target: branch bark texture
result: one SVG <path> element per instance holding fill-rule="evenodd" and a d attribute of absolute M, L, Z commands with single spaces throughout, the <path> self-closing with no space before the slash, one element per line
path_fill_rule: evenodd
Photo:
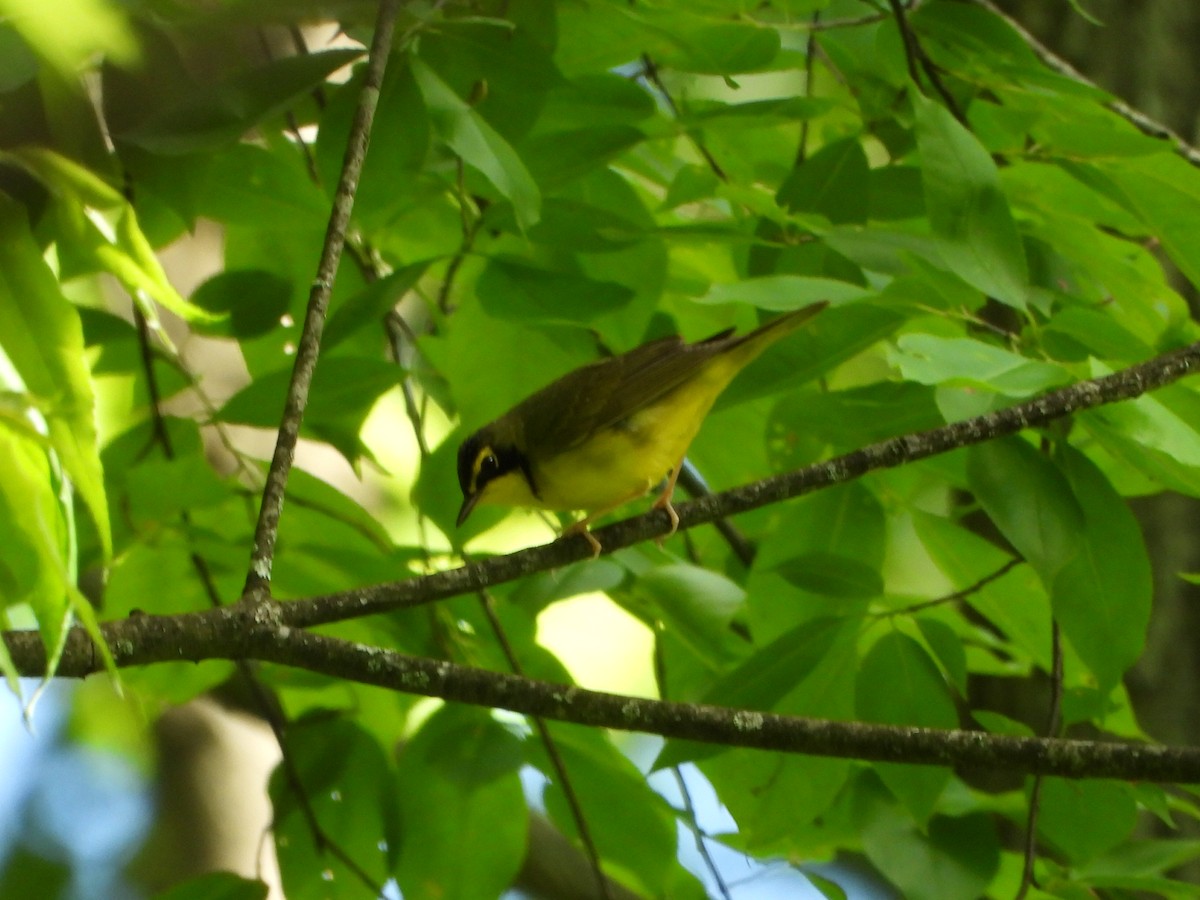
<path fill-rule="evenodd" d="M 1112 778 L 1172 782 L 1200 782 L 1200 749 L 1113 742 L 1011 737 L 980 732 L 880 725 L 806 718 L 700 704 L 679 703 L 592 691 L 357 644 L 279 624 L 279 605 L 269 601 L 251 607 L 243 604 L 218 611 L 221 615 L 140 616 L 104 626 L 118 665 L 124 667 L 170 661 L 200 661 L 210 659 L 252 659 L 304 669 L 338 679 L 579 724 L 651 733 L 674 739 L 812 755 L 879 761 L 1010 770 L 1075 778 Z M 82 677 L 104 668 L 85 632 L 73 628 L 58 670 L 59 676 Z M 3 637 L 16 666 L 23 672 L 45 671 L 44 647 L 35 632 L 8 632 Z"/>

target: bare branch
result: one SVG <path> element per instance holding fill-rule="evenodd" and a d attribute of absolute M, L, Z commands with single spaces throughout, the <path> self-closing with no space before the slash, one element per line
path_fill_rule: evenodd
<path fill-rule="evenodd" d="M 1018 405 L 923 432 L 893 438 L 820 463 L 676 505 L 681 530 L 859 478 L 869 472 L 892 467 L 1019 432 L 1082 411 L 1137 396 L 1180 379 L 1200 367 L 1199 343 L 1097 379 L 1079 382 Z M 591 547 L 581 538 L 574 534 L 551 543 L 417 578 L 289 602 L 279 609 L 282 623 L 306 627 L 423 604 L 477 590 L 591 557 Z M 664 511 L 654 511 L 592 531 L 606 554 L 667 533 L 670 525 Z"/>
<path fill-rule="evenodd" d="M 105 625 L 105 633 L 119 667 L 166 661 L 214 659 L 256 659 L 393 690 L 586 725 L 657 734 L 668 738 L 819 756 L 942 766 L 963 766 L 1077 778 L 1109 778 L 1157 782 L 1200 783 L 1200 748 L 996 735 L 979 732 L 822 720 L 701 704 L 669 702 L 586 690 L 367 646 L 280 625 L 263 613 L 275 603 L 221 608 L 198 629 L 199 615 L 141 616 Z M 60 676 L 78 678 L 101 670 L 85 631 L 75 627 L 69 634 L 58 670 Z M 35 675 L 45 670 L 44 649 L 37 632 L 7 632 L 3 636 L 18 671 Z"/>
<path fill-rule="evenodd" d="M 279 519 L 282 512 L 285 490 L 318 357 L 322 332 L 369 140 L 370 131 L 390 51 L 399 4 L 398 0 L 382 0 L 365 77 L 351 129 L 315 278 L 310 291 L 307 309 L 273 456 L 267 475 L 254 536 L 254 545 L 243 593 L 244 598 L 262 599 L 269 595 L 271 575 Z"/>

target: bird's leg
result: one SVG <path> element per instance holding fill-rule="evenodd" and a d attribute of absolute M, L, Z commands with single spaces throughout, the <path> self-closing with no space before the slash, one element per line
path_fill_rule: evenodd
<path fill-rule="evenodd" d="M 563 537 L 575 534 L 580 534 L 587 540 L 593 551 L 592 558 L 598 558 L 602 550 L 602 546 L 599 542 L 590 532 L 589 527 L 592 523 L 629 502 L 643 496 L 648 488 L 644 488 L 623 498 L 618 502 L 592 513 L 584 518 L 575 522 L 563 529 L 562 533 Z M 672 534 L 678 521 L 678 517 L 668 503 L 666 507 L 673 521 Z M 673 485 L 673 478 L 667 494 Z"/>
<path fill-rule="evenodd" d="M 683 464 L 682 457 L 678 464 L 673 468 L 665 486 L 652 505 L 652 509 L 662 509 L 667 512 L 671 525 L 669 532 L 656 538 L 656 542 L 661 549 L 665 539 L 674 535 L 678 528 L 679 518 L 671 503 L 674 489 Z"/>
<path fill-rule="evenodd" d="M 563 529 L 560 536 L 565 537 L 575 534 L 581 534 L 588 542 L 592 549 L 592 559 L 598 558 L 602 550 L 602 546 L 596 538 L 590 533 L 589 525 L 598 515 L 593 515 L 575 522 Z"/>

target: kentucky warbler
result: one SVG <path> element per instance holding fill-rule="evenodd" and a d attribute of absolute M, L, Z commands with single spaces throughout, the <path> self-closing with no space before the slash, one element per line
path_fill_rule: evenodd
<path fill-rule="evenodd" d="M 653 341 L 621 355 L 596 361 L 567 374 L 532 395 L 466 439 L 458 450 L 457 471 L 464 499 L 456 521 L 460 527 L 479 502 L 562 511 L 585 510 L 591 513 L 563 533 L 582 533 L 598 556 L 602 546 L 587 530 L 591 522 L 628 501 L 644 495 L 666 476 L 666 485 L 652 506 L 667 511 L 674 532 L 679 520 L 670 502 L 680 465 L 711 406 L 736 374 L 767 348 L 826 308 L 826 301 L 778 317 L 744 336 L 734 336 L 731 329 L 690 345 L 677 335 Z"/>

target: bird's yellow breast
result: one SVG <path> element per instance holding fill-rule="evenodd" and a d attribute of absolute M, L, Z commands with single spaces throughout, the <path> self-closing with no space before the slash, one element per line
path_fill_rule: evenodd
<path fill-rule="evenodd" d="M 600 510 L 610 508 L 647 493 L 680 463 L 715 400 L 739 367 L 718 358 L 698 375 L 650 406 L 643 408 L 615 426 L 598 431 L 573 448 L 548 459 L 531 458 L 532 474 L 541 498 L 532 497 L 526 485 L 524 499 L 505 498 L 497 502 L 539 507 L 551 510 Z"/>

